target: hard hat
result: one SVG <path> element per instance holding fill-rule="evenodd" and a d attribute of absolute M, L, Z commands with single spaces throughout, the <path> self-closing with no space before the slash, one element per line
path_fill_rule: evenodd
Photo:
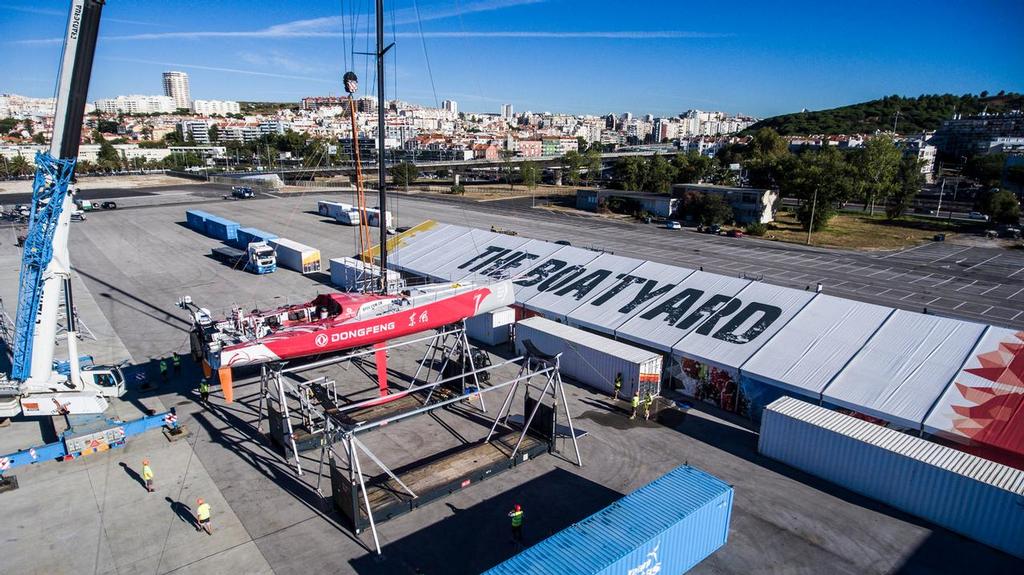
<path fill-rule="evenodd" d="M 197 504 L 202 505 L 204 502 L 202 498 L 197 498 Z"/>
<path fill-rule="evenodd" d="M 517 511 L 521 511 L 521 506 L 520 504 L 516 504 L 515 506 L 515 510 Z"/>

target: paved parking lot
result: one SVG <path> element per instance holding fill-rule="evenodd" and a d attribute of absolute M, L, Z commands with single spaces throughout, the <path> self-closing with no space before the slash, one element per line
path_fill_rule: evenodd
<path fill-rule="evenodd" d="M 369 553 L 370 536 L 353 537 L 317 492 L 313 465 L 301 479 L 256 428 L 257 385 L 240 377 L 233 406 L 224 404 L 216 392 L 209 408 L 196 404 L 197 367 L 187 364 L 184 376 L 155 391 L 143 392 L 133 384 L 118 413 L 177 406 L 181 422 L 194 432 L 188 442 L 171 444 L 151 433 L 120 450 L 73 462 L 44 464 L 19 472 L 24 488 L 0 496 L 12 517 L 0 523 L 0 538 L 13 558 L 6 563 L 9 572 L 145 572 L 408 573 L 476 573 L 513 554 L 505 513 L 516 500 L 526 505 L 529 544 L 568 525 L 686 461 L 735 485 L 736 498 L 729 544 L 692 571 L 712 574 L 787 573 L 1009 573 L 1018 560 L 758 456 L 755 434 L 701 405 L 671 424 L 631 423 L 607 398 L 570 383 L 567 399 L 580 427 L 590 432 L 580 443 L 585 465 L 581 470 L 558 456 L 546 456 L 381 525 L 383 560 Z M 398 197 L 391 208 L 401 226 L 427 219 L 486 228 L 493 224 L 517 230 L 521 235 L 604 247 L 621 254 L 730 274 L 764 274 L 765 281 L 801 287 L 823 280 L 829 292 L 914 309 L 905 294 L 941 293 L 953 315 L 969 317 L 967 303 L 1003 300 L 1007 312 L 1024 308 L 1008 288 L 1022 277 L 1014 254 L 935 244 L 891 254 L 854 254 L 668 230 L 508 206 Z M 98 213 L 72 229 L 71 255 L 82 284 L 76 291 L 83 318 L 119 343 L 83 342 L 83 354 L 102 344 L 110 357 L 117 349 L 153 372 L 153 358 L 187 349 L 185 314 L 173 305 L 184 294 L 217 313 L 234 305 L 269 305 L 305 299 L 329 289 L 326 274 L 301 275 L 285 269 L 263 277 L 232 269 L 206 256 L 219 242 L 183 227 L 185 205 L 174 204 Z M 204 209 L 320 248 L 325 259 L 353 254 L 356 232 L 311 213 L 318 197 L 339 199 L 342 195 L 308 195 L 224 203 L 199 196 Z M 475 437 L 452 437 L 452 412 L 387 427 L 369 442 L 392 462 Z M 23 419 L 0 433 L 0 453 L 41 441 L 47 426 Z M 195 534 L 182 516 L 198 495 L 215 503 L 215 536 Z M 158 496 L 145 493 L 127 470 L 146 456 L 153 458 L 160 482 Z M 6 241 L 0 241 L 1 294 L 16 293 L 16 250 Z M 339 369 L 333 377 L 346 389 L 374 387 L 358 369 Z M 395 353 L 395 369 L 408 371 L 423 350 L 410 357 Z M 995 318 L 995 303 L 976 314 L 979 319 Z M 1013 315 L 1003 324 L 1024 325 Z"/>

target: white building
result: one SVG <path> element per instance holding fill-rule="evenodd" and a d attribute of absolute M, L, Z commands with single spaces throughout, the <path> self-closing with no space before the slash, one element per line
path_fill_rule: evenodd
<path fill-rule="evenodd" d="M 210 140 L 209 135 L 210 123 L 206 121 L 184 121 L 179 123 L 178 128 L 181 135 L 186 141 L 190 139 L 195 143 L 200 144 L 209 144 Z"/>
<path fill-rule="evenodd" d="M 163 86 L 165 95 L 171 97 L 174 101 L 177 108 L 186 109 L 190 109 L 191 98 L 190 93 L 189 79 L 187 74 L 183 72 L 173 71 L 163 72 Z"/>
<path fill-rule="evenodd" d="M 172 97 L 158 95 L 122 95 L 114 98 L 100 99 L 95 102 L 96 109 L 101 112 L 111 114 L 136 114 L 173 113 L 176 109 L 176 103 Z"/>
<path fill-rule="evenodd" d="M 456 101 L 450 100 L 444 100 L 442 103 L 442 109 L 447 112 L 453 115 L 458 115 L 458 105 Z"/>
<path fill-rule="evenodd" d="M 195 114 L 206 115 L 216 115 L 240 114 L 240 107 L 238 102 L 234 101 L 210 100 L 193 100 L 191 104 L 191 109 Z"/>
<path fill-rule="evenodd" d="M 512 120 L 514 113 L 514 109 L 512 104 L 503 104 L 501 107 L 501 117 L 507 120 Z"/>
<path fill-rule="evenodd" d="M 55 109 L 55 100 L 52 98 L 36 98 L 28 97 L 12 94 L 2 94 L 0 97 L 0 118 L 5 118 L 12 117 L 18 119 L 48 117 L 52 117 Z M 90 112 L 91 105 L 87 105 L 86 109 L 86 113 Z"/>

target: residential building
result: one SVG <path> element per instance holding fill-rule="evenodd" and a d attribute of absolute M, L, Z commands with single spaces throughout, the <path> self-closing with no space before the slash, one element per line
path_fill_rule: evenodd
<path fill-rule="evenodd" d="M 176 103 L 172 97 L 158 95 L 123 95 L 112 98 L 96 100 L 95 105 L 97 111 L 110 114 L 143 114 L 164 113 L 168 114 L 176 112 Z"/>
<path fill-rule="evenodd" d="M 925 175 L 927 182 L 931 184 L 934 173 L 937 150 L 936 147 L 927 143 L 924 137 L 907 139 L 903 143 L 903 153 L 907 156 L 914 156 L 921 161 L 921 173 Z"/>
<path fill-rule="evenodd" d="M 777 192 L 767 189 L 734 187 L 708 184 L 675 184 L 672 189 L 672 197 L 681 198 L 687 193 L 694 193 L 720 196 L 733 208 L 734 220 L 737 224 L 757 223 L 768 223 L 774 221 L 775 207 L 778 196 Z"/>
<path fill-rule="evenodd" d="M 191 99 L 190 93 L 189 78 L 186 73 L 177 71 L 170 71 L 162 73 L 163 81 L 164 95 L 173 98 L 176 108 L 181 109 L 190 109 Z"/>
<path fill-rule="evenodd" d="M 274 134 L 283 135 L 290 126 L 286 123 L 279 120 L 267 120 L 259 123 L 259 130 L 261 135 Z"/>
<path fill-rule="evenodd" d="M 458 105 L 456 101 L 450 100 L 444 100 L 442 103 L 442 109 L 447 112 L 453 115 L 458 115 Z"/>
<path fill-rule="evenodd" d="M 497 160 L 499 156 L 499 149 L 497 145 L 491 144 L 478 144 L 473 146 L 473 157 L 476 159 Z"/>
<path fill-rule="evenodd" d="M 502 104 L 501 107 L 501 117 L 509 121 L 513 120 L 514 113 L 513 104 Z"/>
<path fill-rule="evenodd" d="M 941 153 L 951 158 L 981 154 L 987 154 L 993 151 L 993 142 L 997 142 L 1001 138 L 1024 138 L 1024 113 L 1014 112 L 1000 115 L 982 115 L 963 118 L 959 116 L 953 119 L 944 121 L 929 141 Z"/>
<path fill-rule="evenodd" d="M 330 107 L 336 107 L 347 106 L 347 97 L 339 96 L 328 96 L 324 97 L 306 97 L 301 99 L 301 106 L 303 110 L 315 111 L 321 108 Z"/>
<path fill-rule="evenodd" d="M 211 115 L 215 114 L 223 116 L 230 114 L 240 114 L 240 108 L 239 103 L 235 101 L 209 100 L 193 100 L 191 106 L 193 112 L 202 115 Z"/>
<path fill-rule="evenodd" d="M 183 121 L 178 124 L 178 132 L 185 141 L 191 141 L 197 144 L 210 144 L 209 131 L 211 124 L 206 121 L 191 121 Z"/>
<path fill-rule="evenodd" d="M 541 140 L 519 140 L 517 143 L 517 155 L 523 157 L 538 157 L 542 155 L 543 151 L 543 145 Z"/>
<path fill-rule="evenodd" d="M 229 126 L 219 128 L 219 137 L 220 141 L 238 141 L 247 143 L 259 140 L 262 135 L 258 126 Z"/>

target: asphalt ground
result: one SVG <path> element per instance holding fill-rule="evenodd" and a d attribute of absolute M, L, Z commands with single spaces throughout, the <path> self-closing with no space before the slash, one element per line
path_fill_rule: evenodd
<path fill-rule="evenodd" d="M 72 462 L 48 463 L 16 470 L 22 488 L 0 496 L 7 517 L 0 524 L 5 573 L 240 572 L 313 573 L 476 573 L 514 554 L 505 513 L 517 501 L 526 508 L 526 543 L 534 543 L 681 464 L 695 465 L 734 485 L 736 494 L 729 544 L 692 570 L 696 573 L 1007 573 L 1019 571 L 1021 561 L 758 456 L 755 433 L 705 406 L 697 406 L 665 425 L 627 420 L 622 407 L 586 388 L 568 381 L 569 406 L 579 427 L 589 433 L 580 442 L 584 467 L 575 467 L 568 446 L 414 511 L 379 526 L 385 557 L 375 558 L 369 533 L 354 537 L 316 491 L 316 453 L 302 460 L 306 471 L 300 478 L 257 427 L 258 383 L 239 378 L 235 404 L 225 405 L 216 389 L 210 407 L 196 403 L 197 367 L 186 362 L 184 373 L 154 390 L 144 391 L 133 377 L 128 395 L 113 407 L 125 419 L 144 409 L 178 408 L 179 421 L 192 431 L 187 442 L 168 443 L 158 432 L 139 436 L 125 448 Z M 270 305 L 303 300 L 328 289 L 326 274 L 301 275 L 285 269 L 262 277 L 229 268 L 205 255 L 220 243 L 183 227 L 186 196 L 165 192 L 177 204 L 98 212 L 72 229 L 71 256 L 82 283 L 80 312 L 89 325 L 109 325 L 128 358 L 152 381 L 156 359 L 187 348 L 187 320 L 174 301 L 186 294 L 218 314 L 234 305 Z M 616 253 L 740 274 L 733 267 L 756 261 L 761 268 L 798 271 L 795 264 L 809 258 L 809 270 L 866 256 L 680 232 L 530 210 L 527 218 L 518 207 L 397 197 L 392 208 L 400 225 L 412 225 L 427 217 L 464 225 L 509 227 L 527 236 L 609 247 Z M 354 253 L 356 232 L 314 214 L 317 197 L 338 199 L 340 195 L 309 195 L 235 202 L 196 197 L 204 209 L 320 248 L 325 260 Z M 485 430 L 472 404 L 399 423 L 365 435 L 366 444 L 389 466 L 401 466 L 483 436 Z M 867 265 L 916 269 L 946 265 L 962 274 L 1008 276 L 1001 284 L 1020 280 L 1011 261 L 940 245 L 949 252 L 930 254 L 931 245 L 898 253 L 867 255 Z M 52 439 L 54 428 L 46 421 L 18 419 L 0 433 L 0 453 Z M 355 398 L 370 392 L 374 384 L 357 365 L 324 372 Z M 215 535 L 196 534 L 187 519 L 198 495 L 213 503 Z M 391 364 L 395 380 L 408 379 L 424 348 L 394 350 Z M 158 480 L 157 494 L 147 494 L 133 474 L 143 457 L 151 458 Z M 824 269 L 827 290 L 840 294 L 841 272 L 857 278 L 857 271 Z M 9 242 L 0 242 L 0 257 L 13 266 L 18 252 Z M 2 274 L 3 294 L 16 293 L 16 274 Z M 110 342 L 82 342 L 83 354 L 100 345 L 117 350 Z M 813 281 L 782 276 L 789 286 Z M 515 373 L 510 365 L 494 381 Z M 499 401 L 487 397 L 492 414 Z M 775 264 L 767 255 L 789 259 Z M 889 288 L 903 283 L 890 277 Z"/>

